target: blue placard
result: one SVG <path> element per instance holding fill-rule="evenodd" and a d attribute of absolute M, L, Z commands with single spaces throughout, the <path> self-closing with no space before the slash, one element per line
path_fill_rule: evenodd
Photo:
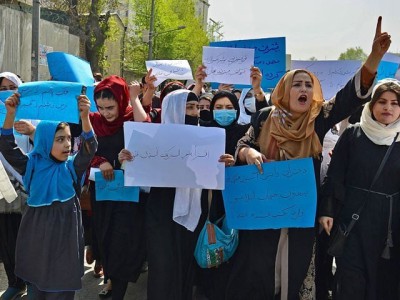
<path fill-rule="evenodd" d="M 271 229 L 288 228 L 292 227 L 301 228 L 313 227 L 315 223 L 317 197 L 316 184 L 313 163 L 311 158 L 300 159 L 267 163 L 263 164 L 263 174 L 259 174 L 258 169 L 253 165 L 226 168 L 226 175 L 225 188 L 223 195 L 228 225 L 229 228 L 240 229 Z"/>
<path fill-rule="evenodd" d="M 58 81 L 77 82 L 81 83 L 87 86 L 93 85 L 94 79 L 91 68 L 89 62 L 86 61 L 76 56 L 67 53 L 61 52 L 51 52 L 47 54 L 47 58 L 49 70 L 52 80 Z"/>
<path fill-rule="evenodd" d="M 2 128 L 5 120 L 5 118 L 7 111 L 5 106 L 4 103 L 1 102 L 0 105 L 0 128 Z"/>
<path fill-rule="evenodd" d="M 263 89 L 274 88 L 279 80 L 286 71 L 286 46 L 285 37 L 279 37 L 277 38 L 269 38 L 245 40 L 214 42 L 210 43 L 210 46 L 215 47 L 251 48 L 255 50 L 255 58 L 254 65 L 260 68 L 263 75 L 263 77 L 261 85 Z M 240 88 L 250 87 L 249 85 L 241 85 L 235 87 Z M 218 86 L 213 84 L 213 88 Z"/>
<path fill-rule="evenodd" d="M 18 91 L 9 90 L 5 90 L 7 91 L 0 91 L 0 101 L 4 103 L 5 103 L 6 99 L 11 96 Z"/>
<path fill-rule="evenodd" d="M 110 181 L 105 180 L 101 172 L 95 172 L 95 183 L 96 197 L 96 201 L 116 201 L 139 202 L 139 187 L 124 186 L 124 175 L 122 170 L 114 170 L 114 180 Z"/>
<path fill-rule="evenodd" d="M 386 78 L 395 78 L 396 73 L 399 67 L 399 63 L 392 62 L 386 61 L 381 61 L 378 67 L 377 73 L 377 80 L 380 80 Z"/>
<path fill-rule="evenodd" d="M 95 88 L 92 84 L 91 86 L 87 86 L 86 94 L 91 103 L 90 110 L 92 112 L 96 112 L 98 111 L 94 98 L 94 90 Z"/>
<path fill-rule="evenodd" d="M 74 123 L 79 124 L 79 114 L 77 97 L 82 93 L 82 84 L 69 82 L 45 81 L 41 82 L 36 82 L 22 83 L 17 90 L 20 95 L 20 103 L 17 109 L 16 115 L 16 119 L 50 120 Z"/>

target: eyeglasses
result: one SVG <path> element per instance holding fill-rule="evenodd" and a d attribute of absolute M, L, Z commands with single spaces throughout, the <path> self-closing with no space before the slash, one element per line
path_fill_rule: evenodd
<path fill-rule="evenodd" d="M 13 85 L 6 86 L 2 85 L 0 87 L 0 91 L 13 90 L 17 90 L 18 88 L 17 86 Z"/>

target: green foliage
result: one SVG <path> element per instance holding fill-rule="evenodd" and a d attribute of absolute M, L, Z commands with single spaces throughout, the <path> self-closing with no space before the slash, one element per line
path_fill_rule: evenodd
<path fill-rule="evenodd" d="M 116 26 L 111 23 L 110 13 L 120 6 L 118 0 L 49 0 L 45 0 L 42 5 L 53 10 L 63 11 L 67 13 L 69 17 L 69 23 L 68 25 L 72 31 L 77 33 L 84 42 L 86 51 L 86 58 L 91 64 L 93 69 L 98 70 L 99 67 L 101 71 L 108 65 L 105 59 L 104 53 L 106 51 L 104 43 L 106 38 L 110 38 L 112 31 Z"/>
<path fill-rule="evenodd" d="M 209 44 L 209 40 L 200 20 L 196 17 L 193 0 L 156 0 L 153 45 L 153 59 L 187 59 L 194 71 L 202 60 L 202 47 Z M 136 14 L 133 23 L 134 28 L 128 33 L 125 56 L 126 58 L 125 69 L 130 70 L 139 78 L 146 73 L 145 63 L 148 55 L 148 44 L 143 42 L 143 30 L 149 30 L 151 10 L 151 0 L 133 0 L 133 6 Z M 181 26 L 185 26 L 185 29 L 174 30 Z"/>
<path fill-rule="evenodd" d="M 344 52 L 340 54 L 339 59 L 340 60 L 360 60 L 364 62 L 367 58 L 367 56 L 364 52 L 361 47 L 358 47 L 354 48 L 349 48 Z"/>

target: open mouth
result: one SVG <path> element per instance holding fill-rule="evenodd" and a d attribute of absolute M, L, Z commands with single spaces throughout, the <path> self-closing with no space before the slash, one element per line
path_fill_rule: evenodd
<path fill-rule="evenodd" d="M 307 96 L 305 95 L 301 95 L 298 99 L 298 100 L 300 103 L 304 103 L 307 102 Z"/>

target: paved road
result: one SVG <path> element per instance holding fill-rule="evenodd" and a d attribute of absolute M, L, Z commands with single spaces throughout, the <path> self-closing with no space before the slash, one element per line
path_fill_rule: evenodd
<path fill-rule="evenodd" d="M 103 287 L 103 282 L 102 278 L 98 279 L 93 277 L 93 270 L 94 264 L 90 265 L 85 264 L 85 274 L 83 278 L 83 289 L 78 292 L 75 297 L 76 300 L 99 300 L 98 293 Z M 134 284 L 130 283 L 124 300 L 146 300 L 147 298 L 146 290 L 147 286 L 147 271 L 146 273 L 142 273 L 137 283 Z M 0 264 L 0 295 L 4 293 L 4 292 L 7 287 L 7 278 L 4 269 L 3 264 Z M 20 298 L 21 299 L 28 300 L 26 295 Z"/>

